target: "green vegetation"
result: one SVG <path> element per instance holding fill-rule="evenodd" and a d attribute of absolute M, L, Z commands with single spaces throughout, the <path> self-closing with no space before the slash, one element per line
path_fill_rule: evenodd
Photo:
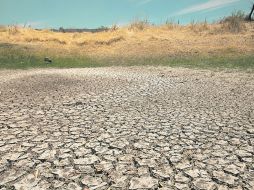
<path fill-rule="evenodd" d="M 0 69 L 17 69 L 40 68 L 77 68 L 92 67 L 115 66 L 162 66 L 177 67 L 209 69 L 231 69 L 250 70 L 254 69 L 254 55 L 231 56 L 192 56 L 158 57 L 140 57 L 124 58 L 120 57 L 104 58 L 96 59 L 83 56 L 72 55 L 70 56 L 49 56 L 53 60 L 53 64 L 47 64 L 44 62 L 44 58 L 47 55 L 42 53 L 37 53 L 25 48 L 18 48 L 15 46 L 8 44 L 0 44 Z"/>
<path fill-rule="evenodd" d="M 112 58 L 117 59 L 110 62 L 112 63 L 116 63 L 111 65 L 134 66 L 159 66 L 180 67 L 188 68 L 201 69 L 230 69 L 249 70 L 253 70 L 254 68 L 254 56 L 249 55 L 244 56 L 232 57 L 230 56 L 211 56 L 213 57 L 205 56 L 197 56 L 183 57 L 179 56 L 173 57 L 157 57 L 143 58 L 123 59 L 122 59 L 121 63 L 120 61 L 116 61 L 118 59 L 114 58 Z"/>
<path fill-rule="evenodd" d="M 57 55 L 51 56 L 49 57 L 53 60 L 53 64 L 46 64 L 43 59 L 47 56 L 47 52 L 36 52 L 35 50 L 27 48 L 28 47 L 20 47 L 15 45 L 5 44 L 0 44 L 0 69 L 17 69 L 40 68 L 70 68 L 95 67 L 104 66 L 99 64 L 101 63 L 95 61 L 90 58 L 82 56 L 63 56 Z"/>

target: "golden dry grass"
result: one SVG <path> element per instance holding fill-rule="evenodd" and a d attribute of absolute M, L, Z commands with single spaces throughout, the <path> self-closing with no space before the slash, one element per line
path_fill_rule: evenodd
<path fill-rule="evenodd" d="M 111 30 L 97 33 L 59 33 L 46 30 L 39 31 L 33 29 L 14 27 L 0 27 L 0 43 L 16 44 L 31 47 L 35 50 L 46 51 L 57 54 L 62 55 L 72 54 L 101 57 L 113 57 L 117 56 L 121 57 L 138 56 L 173 56 L 206 55 L 229 54 L 235 55 L 254 54 L 254 25 L 250 23 L 244 23 L 244 30 L 238 33 L 232 33 L 225 29 L 225 24 L 221 24 L 193 23 L 187 26 L 181 26 L 169 23 L 159 26 L 152 26 L 144 22 L 141 29 L 137 22 L 136 25 L 132 25 L 128 27 L 119 28 L 115 26 Z"/>

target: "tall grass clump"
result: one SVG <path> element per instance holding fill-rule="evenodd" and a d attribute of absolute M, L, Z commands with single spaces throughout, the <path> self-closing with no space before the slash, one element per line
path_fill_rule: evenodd
<path fill-rule="evenodd" d="M 203 30 L 208 30 L 209 29 L 209 25 L 206 19 L 204 20 L 206 21 L 199 23 L 199 26 L 202 31 Z"/>
<path fill-rule="evenodd" d="M 170 19 L 172 20 L 168 19 L 167 19 L 165 23 L 166 28 L 170 30 L 172 30 L 179 27 L 179 20 L 178 23 L 175 23 L 174 20 Z"/>
<path fill-rule="evenodd" d="M 222 29 L 225 31 L 233 33 L 237 33 L 241 32 L 246 29 L 245 24 L 245 16 L 244 12 L 240 11 L 235 11 L 237 12 L 233 12 L 230 16 L 226 17 L 223 18 L 220 22 L 221 25 L 222 23 Z"/>
<path fill-rule="evenodd" d="M 15 35 L 19 33 L 20 31 L 18 26 L 14 25 L 13 26 L 9 26 L 8 29 L 9 36 L 10 35 Z"/>
<path fill-rule="evenodd" d="M 209 30 L 209 25 L 207 21 L 208 20 L 206 20 L 202 22 L 196 22 L 193 20 L 190 24 L 189 26 L 190 30 L 191 30 L 195 32 L 202 32 L 204 31 Z"/>
<path fill-rule="evenodd" d="M 110 31 L 117 31 L 119 28 L 120 27 L 116 24 L 113 24 L 110 29 Z"/>
<path fill-rule="evenodd" d="M 141 31 L 144 30 L 150 26 L 150 24 L 148 20 L 146 19 L 136 19 L 130 24 L 129 29 L 130 30 L 137 30 Z"/>

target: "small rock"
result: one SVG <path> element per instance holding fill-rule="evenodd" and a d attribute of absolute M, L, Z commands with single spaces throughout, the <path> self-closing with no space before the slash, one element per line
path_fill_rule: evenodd
<path fill-rule="evenodd" d="M 58 178 L 73 179 L 75 179 L 79 177 L 79 176 L 81 176 L 76 174 L 76 170 L 75 170 L 71 167 L 62 169 L 55 169 L 51 172 L 54 174 L 58 176 Z"/>
<path fill-rule="evenodd" d="M 178 169 L 183 170 L 191 167 L 192 166 L 188 163 L 190 162 L 182 162 L 175 165 L 177 166 L 174 166 Z"/>
<path fill-rule="evenodd" d="M 229 185 L 234 185 L 236 180 L 237 180 L 237 178 L 231 175 L 225 173 L 221 171 L 214 171 L 213 174 L 214 178 L 220 182 L 225 183 Z"/>
<path fill-rule="evenodd" d="M 196 188 L 198 189 L 196 190 L 212 190 L 216 189 L 216 185 L 215 183 L 210 181 L 206 181 L 205 179 L 198 179 L 193 182 L 193 183 Z"/>
<path fill-rule="evenodd" d="M 89 165 L 89 166 L 82 165 L 78 165 L 77 168 L 79 173 L 86 174 L 91 174 L 95 172 L 93 167 Z"/>
<path fill-rule="evenodd" d="M 114 184 L 109 188 L 114 189 L 114 188 L 117 189 L 127 189 L 125 188 L 129 185 L 128 184 L 129 181 L 127 176 L 123 176 L 119 178 L 118 177 L 115 181 L 114 179 Z"/>
<path fill-rule="evenodd" d="M 95 165 L 95 167 L 98 172 L 103 172 L 101 171 L 108 172 L 112 169 L 114 168 L 113 164 L 110 162 L 103 161 L 101 162 L 100 163 Z"/>
<path fill-rule="evenodd" d="M 82 184 L 90 188 L 98 186 L 102 184 L 103 182 L 101 178 L 97 177 L 88 176 L 84 176 L 82 181 L 81 182 Z"/>
<path fill-rule="evenodd" d="M 251 128 L 246 131 L 250 134 L 254 134 L 254 128 Z"/>
<path fill-rule="evenodd" d="M 201 172 L 197 169 L 193 169 L 189 170 L 183 172 L 192 178 L 195 178 L 199 177 L 200 173 Z"/>
<path fill-rule="evenodd" d="M 156 165 L 156 161 L 153 159 L 137 159 L 137 164 L 138 162 L 139 166 L 147 166 L 151 168 L 154 168 Z"/>
<path fill-rule="evenodd" d="M 231 174 L 236 175 L 238 175 L 240 173 L 238 167 L 236 165 L 232 164 L 224 168 L 224 171 Z"/>
<path fill-rule="evenodd" d="M 141 176 L 150 176 L 150 172 L 148 167 L 139 167 L 138 170 L 138 175 Z"/>
<path fill-rule="evenodd" d="M 172 176 L 174 172 L 172 168 L 169 166 L 167 166 L 161 169 L 155 170 L 152 171 L 153 175 L 157 178 L 164 179 L 168 179 Z"/>
<path fill-rule="evenodd" d="M 190 179 L 186 177 L 181 173 L 177 174 L 175 177 L 175 181 L 181 183 L 188 183 Z"/>
<path fill-rule="evenodd" d="M 3 161 L 4 160 L 15 161 L 19 159 L 19 157 L 24 153 L 20 153 L 10 152 L 6 155 L 2 156 Z"/>
<path fill-rule="evenodd" d="M 78 184 L 74 183 L 70 183 L 69 185 L 68 183 L 68 189 L 73 190 L 82 190 L 82 189 Z"/>
<path fill-rule="evenodd" d="M 218 190 L 229 190 L 229 188 L 228 187 L 224 185 L 220 185 L 218 188 Z"/>
<path fill-rule="evenodd" d="M 55 180 L 51 182 L 51 183 L 54 188 L 55 189 L 59 188 L 63 186 L 64 186 L 65 183 L 61 181 Z"/>
<path fill-rule="evenodd" d="M 123 149 L 124 148 L 129 144 L 128 141 L 124 142 L 121 141 L 117 141 L 110 144 L 110 146 L 114 148 Z"/>
<path fill-rule="evenodd" d="M 175 187 L 179 190 L 189 190 L 190 189 L 188 185 L 189 184 L 175 183 Z"/>
<path fill-rule="evenodd" d="M 90 188 L 90 190 L 106 190 L 107 188 L 107 183 L 105 182 L 101 183 L 100 185 L 93 187 Z"/>
<path fill-rule="evenodd" d="M 56 152 L 56 150 L 47 150 L 41 154 L 38 159 L 41 160 L 53 160 L 55 156 Z"/>
<path fill-rule="evenodd" d="M 154 178 L 150 177 L 141 177 L 139 178 L 136 177 L 132 178 L 130 182 L 130 186 L 129 189 L 153 189 L 158 187 L 158 180 Z"/>
<path fill-rule="evenodd" d="M 15 183 L 14 186 L 16 190 L 32 189 L 39 183 L 40 179 L 36 178 L 33 174 L 28 174 L 27 176 L 20 181 Z"/>
<path fill-rule="evenodd" d="M 241 149 L 237 150 L 236 149 L 236 154 L 241 157 L 243 158 L 244 157 L 250 157 L 253 155 L 245 150 L 239 150 Z"/>
<path fill-rule="evenodd" d="M 4 173 L 2 173 L 4 174 L 0 176 L 0 186 L 3 185 L 4 185 L 10 182 L 14 181 L 18 178 L 26 174 L 26 172 L 24 171 L 17 170 L 17 171 L 13 169 L 9 170 Z"/>
<path fill-rule="evenodd" d="M 173 163 L 177 163 L 181 161 L 182 157 L 180 156 L 172 156 L 170 159 L 171 162 Z"/>
<path fill-rule="evenodd" d="M 99 157 L 98 157 L 94 155 L 90 155 L 92 156 L 88 156 L 84 158 L 74 159 L 74 164 L 77 165 L 91 165 L 99 161 Z"/>

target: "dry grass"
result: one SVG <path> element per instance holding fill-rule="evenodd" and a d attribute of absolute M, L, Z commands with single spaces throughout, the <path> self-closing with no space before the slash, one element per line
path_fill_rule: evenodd
<path fill-rule="evenodd" d="M 110 29 L 112 31 L 117 31 L 119 28 L 119 26 L 115 24 L 113 24 Z"/>
<path fill-rule="evenodd" d="M 0 25 L 0 32 L 5 32 L 7 29 L 5 26 Z"/>
<path fill-rule="evenodd" d="M 222 31 L 226 31 L 234 33 L 238 33 L 244 31 L 246 29 L 244 21 L 246 16 L 245 16 L 244 12 L 238 11 L 237 12 L 233 12 L 231 16 L 226 17 L 221 20 L 222 27 Z"/>
<path fill-rule="evenodd" d="M 210 25 L 206 22 L 200 23 L 193 23 L 187 26 L 181 26 L 172 22 L 168 22 L 160 26 L 151 26 L 147 20 L 139 20 L 134 22 L 130 26 L 124 27 L 112 26 L 111 30 L 97 33 L 58 33 L 47 30 L 40 31 L 27 28 L 13 27 L 8 28 L 4 27 L 0 27 L 0 43 L 16 44 L 29 47 L 39 50 L 39 52 L 49 52 L 61 55 L 72 54 L 105 57 L 110 57 L 119 56 L 123 57 L 162 56 L 177 56 L 203 55 L 230 54 L 235 55 L 250 54 L 254 54 L 254 37 L 253 33 L 254 29 L 254 25 L 250 23 L 241 22 L 241 30 L 234 30 L 233 34 L 228 28 L 230 26 L 237 27 L 232 20 Z"/>
<path fill-rule="evenodd" d="M 206 21 L 201 23 L 193 22 L 185 27 L 172 21 L 168 21 L 164 24 L 157 26 L 153 25 L 146 20 L 135 20 L 130 25 L 123 27 L 115 25 L 105 31 L 94 33 L 82 32 L 84 33 L 67 33 L 55 32 L 48 30 L 36 30 L 29 28 L 25 28 L 14 26 L 7 27 L 3 26 L 0 27 L 0 68 L 21 68 L 54 67 L 64 68 L 75 67 L 91 67 L 119 65 L 127 66 L 138 65 L 153 65 L 176 66 L 202 68 L 243 68 L 245 69 L 254 68 L 254 63 L 253 59 L 254 51 L 254 24 L 243 20 L 241 14 L 237 13 L 225 18 L 220 23 L 208 24 Z M 49 57 L 54 60 L 52 65 L 46 65 L 43 61 L 45 57 Z"/>
<path fill-rule="evenodd" d="M 166 29 L 173 30 L 181 27 L 181 25 L 180 25 L 173 20 L 167 20 L 164 26 Z"/>
<path fill-rule="evenodd" d="M 135 19 L 130 25 L 128 28 L 130 30 L 138 31 L 142 31 L 146 29 L 151 26 L 148 20 L 146 19 L 141 20 L 143 19 Z"/>
<path fill-rule="evenodd" d="M 18 26 L 9 26 L 8 28 L 7 26 L 7 30 L 9 34 L 10 35 L 15 35 L 19 33 L 20 31 Z"/>
<path fill-rule="evenodd" d="M 198 22 L 192 21 L 189 26 L 190 30 L 195 31 L 193 32 L 199 33 L 207 31 L 212 31 L 212 29 L 213 27 L 207 23 L 207 21 L 202 22 Z"/>

